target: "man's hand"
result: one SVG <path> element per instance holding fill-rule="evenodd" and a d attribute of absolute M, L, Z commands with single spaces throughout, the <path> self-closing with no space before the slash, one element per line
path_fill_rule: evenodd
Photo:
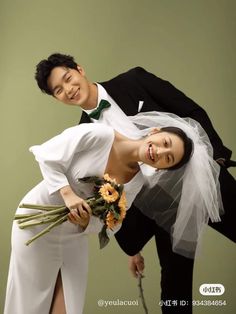
<path fill-rule="evenodd" d="M 79 224 L 81 227 L 86 228 L 88 224 L 90 219 L 90 215 L 92 214 L 90 206 L 88 205 L 86 201 L 74 193 L 70 186 L 66 186 L 60 189 L 60 193 L 64 200 L 66 207 L 70 209 L 70 213 L 68 214 L 68 218 L 70 222 L 75 224 Z"/>
<path fill-rule="evenodd" d="M 138 273 L 143 273 L 145 267 L 144 260 L 143 256 L 139 253 L 133 256 L 129 256 L 128 263 L 129 270 L 130 270 L 134 277 L 138 278 Z"/>
<path fill-rule="evenodd" d="M 236 167 L 236 161 L 228 159 L 227 160 L 223 158 L 219 158 L 215 160 L 217 161 L 217 163 L 224 167 L 228 168 L 231 167 Z"/>

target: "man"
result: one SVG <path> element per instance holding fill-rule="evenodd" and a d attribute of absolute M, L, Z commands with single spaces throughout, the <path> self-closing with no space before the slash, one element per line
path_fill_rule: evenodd
<path fill-rule="evenodd" d="M 139 67 L 130 70 L 108 81 L 99 84 L 90 82 L 86 77 L 84 69 L 76 63 L 72 57 L 59 54 L 53 54 L 47 60 L 43 60 L 37 65 L 36 78 L 39 88 L 44 92 L 54 97 L 65 104 L 80 106 L 83 111 L 81 122 L 102 122 L 113 126 L 117 131 L 129 136 L 132 132 L 133 126 L 125 115 L 134 115 L 139 112 L 154 111 L 161 111 L 174 113 L 181 117 L 190 117 L 198 121 L 208 134 L 214 150 L 214 157 L 221 165 L 220 181 L 225 213 L 220 223 L 211 224 L 212 227 L 219 231 L 231 240 L 235 241 L 235 212 L 233 206 L 234 202 L 233 198 L 236 187 L 236 182 L 226 169 L 230 164 L 231 151 L 225 147 L 212 125 L 205 111 L 190 99 L 168 82 L 161 79 Z M 143 259 L 139 252 L 154 234 L 161 267 L 161 300 L 166 301 L 162 308 L 163 313 L 192 313 L 191 299 L 192 295 L 193 260 L 177 254 L 173 252 L 170 235 L 162 229 L 152 220 L 142 214 L 134 205 L 128 212 L 121 229 L 116 235 L 116 239 L 123 250 L 130 256 L 130 268 L 133 273 L 144 270 Z M 111 106 L 100 112 L 97 108 L 102 99 L 108 101 Z M 187 300 L 187 306 L 180 306 L 179 300 Z M 169 306 L 174 299 L 178 302 L 178 306 Z"/>

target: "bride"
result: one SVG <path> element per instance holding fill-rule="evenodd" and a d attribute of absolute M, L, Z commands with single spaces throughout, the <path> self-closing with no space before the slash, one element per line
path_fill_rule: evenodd
<path fill-rule="evenodd" d="M 198 140 L 199 134 L 196 129 L 183 120 L 171 127 L 165 128 L 155 117 L 156 125 L 160 125 L 161 129 L 146 124 L 138 129 L 139 139 L 130 139 L 114 131 L 111 127 L 100 124 L 82 124 L 68 129 L 41 145 L 37 145 L 30 148 L 39 164 L 44 179 L 25 195 L 20 203 L 66 205 L 70 210 L 68 221 L 58 226 L 29 246 L 24 245 L 27 240 L 42 230 L 42 226 L 20 230 L 16 222 L 13 222 L 12 235 L 12 248 L 4 314 L 10 314 L 14 313 L 21 314 L 63 313 L 78 314 L 83 313 L 88 267 L 88 233 L 99 233 L 104 224 L 96 217 L 91 215 L 91 211 L 85 199 L 91 195 L 92 187 L 86 183 L 78 180 L 90 176 L 103 176 L 106 172 L 119 183 L 124 185 L 127 201 L 127 209 L 129 208 L 144 184 L 144 177 L 140 168 L 145 164 L 151 169 L 158 169 L 165 179 L 165 173 L 174 173 L 180 169 L 185 174 L 189 166 L 196 163 L 196 155 L 198 151 Z M 218 190 L 212 185 L 214 200 L 221 199 Z M 199 199 L 201 185 L 195 185 L 194 193 Z M 17 208 L 17 214 L 29 213 L 29 209 Z M 208 151 L 201 146 L 201 155 L 208 158 Z M 161 175 L 157 176 L 155 171 L 150 177 L 158 177 L 158 183 L 162 182 Z M 179 188 L 178 194 L 184 194 L 183 188 Z M 220 213 L 216 212 L 212 216 L 218 218 Z M 216 187 L 218 180 L 217 175 L 214 182 Z M 178 235 L 178 217 L 176 230 Z M 208 214 L 207 210 L 204 215 Z"/>
<path fill-rule="evenodd" d="M 40 226 L 20 230 L 16 222 L 13 223 L 12 236 L 12 249 L 4 314 L 25 314 L 60 313 L 63 307 L 57 304 L 57 292 L 61 293 L 60 282 L 63 287 L 64 307 L 66 312 L 72 314 L 82 313 L 84 302 L 87 277 L 88 253 L 88 233 L 98 233 L 102 227 L 102 223 L 97 217 L 91 216 L 91 211 L 85 199 L 92 194 L 85 182 L 78 182 L 78 179 L 90 176 L 102 176 L 106 172 L 119 183 L 124 184 L 128 208 L 143 185 L 144 180 L 139 166 L 139 162 L 145 163 L 156 168 L 169 168 L 188 161 L 192 150 L 192 141 L 179 129 L 174 130 L 170 133 L 155 128 L 150 135 L 139 140 L 131 140 L 116 132 L 110 127 L 100 124 L 82 124 L 68 129 L 41 145 L 31 147 L 30 150 L 34 155 L 39 164 L 44 179 L 25 195 L 20 203 L 51 204 L 57 205 L 64 204 L 71 210 L 68 216 L 69 221 L 55 228 L 29 246 L 24 245 L 26 241 L 44 227 Z M 18 208 L 16 214 L 29 213 L 29 209 Z"/>

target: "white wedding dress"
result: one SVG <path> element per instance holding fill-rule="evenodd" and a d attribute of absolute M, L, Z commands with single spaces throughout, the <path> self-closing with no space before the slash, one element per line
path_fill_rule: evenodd
<path fill-rule="evenodd" d="M 84 231 L 79 227 L 67 221 L 53 229 L 48 233 L 38 239 L 28 246 L 24 243 L 45 227 L 39 226 L 20 230 L 16 222 L 13 223 L 12 236 L 12 248 L 4 314 L 48 314 L 50 308 L 55 285 L 59 269 L 61 271 L 67 314 L 81 314 L 83 310 L 87 280 L 88 262 L 88 233 L 99 233 L 103 225 L 98 218 L 92 216 L 88 226 Z M 30 148 L 39 163 L 44 179 L 24 196 L 20 203 L 43 204 L 52 204 L 56 205 L 63 204 L 63 200 L 58 192 L 61 187 L 70 184 L 74 191 L 81 197 L 85 199 L 92 195 L 92 185 L 84 182 L 79 182 L 78 179 L 90 176 L 103 176 L 107 163 L 114 136 L 113 128 L 99 124 L 82 124 L 66 130 L 62 133 L 41 145 Z M 143 185 L 143 177 L 140 170 L 132 180 L 125 185 L 128 208 Z M 18 208 L 16 214 L 34 212 L 33 210 Z"/>

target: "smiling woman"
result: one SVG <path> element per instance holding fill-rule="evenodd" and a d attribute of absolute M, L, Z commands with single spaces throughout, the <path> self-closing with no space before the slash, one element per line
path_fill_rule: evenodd
<path fill-rule="evenodd" d="M 60 289 L 64 291 L 64 302 L 65 313 L 78 314 L 83 312 L 88 258 L 87 253 L 88 248 L 87 237 L 88 233 L 99 233 L 104 224 L 96 217 L 92 216 L 90 208 L 85 199 L 91 195 L 93 186 L 89 185 L 79 184 L 78 180 L 90 176 L 102 177 L 107 172 L 111 178 L 124 185 L 128 209 L 141 189 L 144 182 L 142 168 L 140 172 L 140 164 L 144 163 L 148 167 L 166 169 L 179 166 L 183 177 L 182 181 L 183 185 L 177 186 L 178 194 L 185 196 L 185 175 L 189 173 L 189 168 L 181 167 L 181 162 L 190 165 L 190 174 L 195 166 L 195 151 L 198 152 L 198 140 L 202 144 L 198 134 L 194 128 L 182 119 L 172 117 L 174 127 L 165 129 L 147 128 L 143 130 L 136 129 L 136 134 L 141 139 L 131 139 L 102 124 L 81 124 L 68 129 L 41 145 L 36 145 L 30 148 L 39 164 L 44 179 L 30 191 L 26 195 L 20 203 L 31 204 L 65 205 L 70 211 L 67 216 L 68 220 L 45 235 L 29 247 L 24 246 L 29 237 L 28 230 L 20 230 L 15 221 L 13 224 L 11 265 L 9 273 L 9 280 L 6 297 L 5 314 L 17 313 L 22 314 L 29 313 L 33 310 L 35 314 L 48 313 L 50 308 L 56 309 L 57 287 L 61 280 Z M 164 114 L 149 113 L 152 120 L 146 115 L 140 115 L 134 120 L 155 121 L 155 125 L 161 125 Z M 201 188 L 193 176 L 192 179 L 197 184 L 193 190 L 193 197 L 201 198 Z M 190 145 L 194 141 L 194 152 L 191 157 L 192 145 L 190 150 L 185 150 L 185 142 L 187 138 Z M 28 214 L 28 209 L 21 206 L 17 209 L 17 214 Z M 184 222 L 177 217 L 176 226 L 186 230 Z M 154 171 L 153 178 L 158 179 L 156 183 L 162 184 L 161 176 Z M 201 153 L 203 161 L 207 162 L 208 154 L 204 149 Z M 31 237 L 36 233 L 40 232 L 40 225 L 31 230 Z M 178 214 L 180 217 L 185 208 L 180 205 Z M 176 129 L 175 120 L 177 121 L 182 130 Z M 218 206 L 216 211 L 211 217 L 218 217 Z M 179 231 L 177 227 L 174 238 L 179 237 Z M 164 170 L 158 170 L 163 174 L 172 172 Z M 35 281 L 30 280 L 32 272 Z M 31 295 L 32 297 L 26 299 L 24 295 Z M 213 184 L 211 193 L 215 191 Z M 191 214 L 191 206 L 187 207 Z M 41 290 L 46 291 L 43 296 Z M 200 176 L 196 171 L 195 176 Z M 32 305 L 31 299 L 35 299 Z M 26 260 L 31 263 L 22 262 Z"/>
<path fill-rule="evenodd" d="M 181 167 L 189 161 L 192 151 L 193 147 L 193 143 L 191 139 L 179 128 L 175 127 L 164 127 L 160 129 L 154 128 L 150 134 L 151 136 L 147 139 L 148 149 L 146 153 L 148 158 L 152 162 L 151 166 L 155 167 L 159 169 L 164 169 L 168 168 L 173 170 Z M 158 136 L 154 137 L 154 134 L 158 134 Z"/>
<path fill-rule="evenodd" d="M 208 223 L 209 219 L 213 222 L 220 221 L 219 211 L 223 213 L 223 208 L 218 180 L 219 176 L 220 167 L 213 159 L 213 151 L 208 136 L 197 121 L 189 118 L 181 118 L 173 114 L 160 112 L 146 112 L 129 118 L 140 130 L 141 134 L 145 135 L 148 129 L 158 133 L 150 135 L 151 137 L 158 136 L 150 142 L 149 138 L 145 139 L 148 146 L 148 152 L 149 166 L 158 162 L 158 156 L 155 160 L 156 153 L 163 152 L 164 163 L 168 164 L 168 158 L 170 158 L 168 170 L 173 171 L 159 170 L 158 172 L 152 171 L 144 166 L 144 172 L 147 177 L 147 182 L 145 187 L 135 200 L 135 204 L 145 215 L 154 220 L 160 226 L 171 234 L 172 238 L 172 247 L 174 251 L 182 255 L 193 258 L 195 256 L 201 233 Z M 164 201 L 158 197 L 160 191 L 164 191 Z M 157 132 L 156 125 L 161 129 Z M 155 188 L 159 187 L 159 192 Z M 173 166 L 172 161 L 176 162 Z"/>
<path fill-rule="evenodd" d="M 169 155 L 180 156 L 178 149 L 180 147 L 182 157 L 184 147 L 182 140 L 176 135 L 168 132 L 156 131 L 152 134 L 137 140 L 130 139 L 109 127 L 102 124 L 82 124 L 70 128 L 41 145 L 36 145 L 30 148 L 39 164 L 44 179 L 24 196 L 20 204 L 53 205 L 66 206 L 69 210 L 66 221 L 52 230 L 27 248 L 24 243 L 29 239 L 29 230 L 21 229 L 17 223 L 13 222 L 11 266 L 9 272 L 9 279 L 6 296 L 5 314 L 17 313 L 22 314 L 33 312 L 37 314 L 48 313 L 51 308 L 57 312 L 56 305 L 58 286 L 64 290 L 64 300 L 62 305 L 67 313 L 78 314 L 83 312 L 86 283 L 87 266 L 88 234 L 100 232 L 103 227 L 103 222 L 91 214 L 91 210 L 85 199 L 92 195 L 93 187 L 89 184 L 81 184 L 78 180 L 90 176 L 102 177 L 104 173 L 108 173 L 112 179 L 116 179 L 119 184 L 124 184 L 127 202 L 127 209 L 130 207 L 135 197 L 140 191 L 144 182 L 144 178 L 139 166 L 139 162 L 143 162 L 156 168 L 158 165 L 167 168 L 173 166 L 171 162 L 165 164 L 166 152 L 161 153 L 161 150 L 167 150 Z M 17 210 L 17 214 L 34 214 L 34 210 L 30 210 L 22 205 Z M 30 229 L 30 238 L 41 232 L 43 227 L 39 225 Z M 33 272 L 35 281 L 30 280 Z M 154 157 L 154 148 L 157 152 L 157 157 Z M 146 154 L 151 151 L 151 158 Z M 112 231 L 117 231 L 120 225 Z M 30 298 L 25 298 L 25 295 L 30 295 Z M 26 260 L 30 263 L 21 262 Z M 42 289 L 45 293 L 41 294 Z"/>
<path fill-rule="evenodd" d="M 88 233 L 99 233 L 103 227 L 103 222 L 96 217 L 91 215 L 91 211 L 85 199 L 93 194 L 93 185 L 83 182 L 84 177 L 102 177 L 109 168 L 111 178 L 116 176 L 117 160 L 124 159 L 124 155 L 131 156 L 123 166 L 117 179 L 118 183 L 124 183 L 124 189 L 126 193 L 127 209 L 131 206 L 135 196 L 140 190 L 144 180 L 137 163 L 135 168 L 129 167 L 129 164 L 135 164 L 126 138 L 116 137 L 113 128 L 99 124 L 82 124 L 68 129 L 41 145 L 34 145 L 30 150 L 34 155 L 39 164 L 44 179 L 24 196 L 19 204 L 54 205 L 64 205 L 69 209 L 68 218 L 62 225 L 58 225 L 52 230 L 29 246 L 25 245 L 26 241 L 31 237 L 39 233 L 44 227 L 40 225 L 29 230 L 19 229 L 19 225 L 15 222 L 13 223 L 11 260 L 4 313 L 9 314 L 16 313 L 20 314 L 31 313 L 40 314 L 49 312 L 51 307 L 54 312 L 58 313 L 56 306 L 58 284 L 63 286 L 64 296 L 60 309 L 64 308 L 66 313 L 75 314 L 82 314 L 84 302 L 87 277 L 88 259 Z M 19 206 L 16 214 L 27 214 L 35 211 Z M 120 150 L 115 150 L 114 145 L 125 148 Z"/>

